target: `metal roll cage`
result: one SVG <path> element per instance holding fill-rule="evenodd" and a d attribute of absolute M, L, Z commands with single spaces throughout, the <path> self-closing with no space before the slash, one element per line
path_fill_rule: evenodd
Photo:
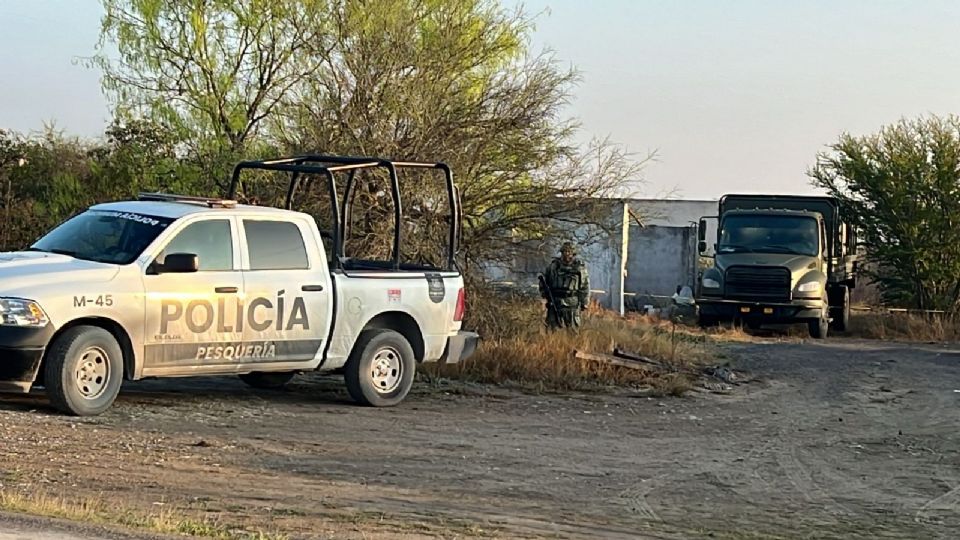
<path fill-rule="evenodd" d="M 386 158 L 321 155 L 303 155 L 269 160 L 242 161 L 234 167 L 231 183 L 226 198 L 235 201 L 242 171 L 250 169 L 285 172 L 291 173 L 284 209 L 293 210 L 294 200 L 302 181 L 302 175 L 320 175 L 326 178 L 332 211 L 333 253 L 337 268 L 342 268 L 344 259 L 343 248 L 347 223 L 349 223 L 352 207 L 350 202 L 355 186 L 355 175 L 358 170 L 383 168 L 389 172 L 394 209 L 394 234 L 392 252 L 392 270 L 400 270 L 401 223 L 403 214 L 397 170 L 402 168 L 421 169 L 437 169 L 443 171 L 451 216 L 451 220 L 448 240 L 447 270 L 456 269 L 455 259 L 461 234 L 460 224 L 462 219 L 459 191 L 454 183 L 451 168 L 444 163 L 393 161 Z M 335 173 L 347 173 L 347 180 L 342 202 L 338 197 L 335 180 Z"/>

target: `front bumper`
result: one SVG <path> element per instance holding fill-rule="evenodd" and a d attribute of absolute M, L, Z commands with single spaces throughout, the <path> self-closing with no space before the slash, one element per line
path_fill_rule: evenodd
<path fill-rule="evenodd" d="M 774 303 L 706 298 L 700 298 L 696 300 L 700 316 L 726 320 L 733 319 L 756 320 L 763 321 L 773 324 L 786 324 L 820 318 L 824 305 L 820 300 L 799 300 L 789 303 Z"/>
<path fill-rule="evenodd" d="M 438 363 L 458 363 L 472 356 L 478 345 L 480 338 L 478 333 L 466 331 L 458 331 L 457 335 L 449 337 L 444 351 Z"/>
<path fill-rule="evenodd" d="M 36 379 L 44 352 L 49 341 L 53 334 L 53 328 L 48 325 L 42 328 L 31 328 L 8 326 L 0 326 L 0 392 L 28 392 Z"/>

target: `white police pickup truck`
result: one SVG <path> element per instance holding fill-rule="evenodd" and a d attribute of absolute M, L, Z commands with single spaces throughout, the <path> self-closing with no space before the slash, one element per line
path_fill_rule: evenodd
<path fill-rule="evenodd" d="M 472 354 L 478 340 L 477 334 L 461 330 L 465 301 L 462 275 L 456 270 L 453 253 L 458 238 L 459 200 L 449 169 L 442 164 L 396 163 L 376 158 L 301 156 L 267 162 L 242 162 L 235 170 L 229 198 L 215 199 L 141 193 L 139 200 L 98 204 L 62 223 L 24 251 L 0 254 L 0 391 L 29 392 L 33 386 L 43 386 L 52 405 L 69 414 L 94 416 L 112 406 L 124 379 L 236 374 L 253 387 L 281 387 L 299 371 L 342 371 L 351 398 L 365 405 L 390 406 L 401 402 L 410 390 L 418 362 L 456 362 Z M 338 217 L 349 206 L 349 195 L 335 193 L 335 173 L 359 168 L 386 168 L 397 186 L 396 168 L 404 167 L 434 168 L 445 173 L 452 219 L 448 264 L 431 267 L 401 264 L 397 257 L 393 261 L 359 261 L 342 256 L 343 220 Z M 254 168 L 293 173 L 285 208 L 237 204 L 233 198 L 241 171 Z M 333 230 L 320 231 L 314 216 L 290 210 L 299 183 L 307 174 L 326 178 L 334 203 L 340 195 L 348 204 L 333 204 Z M 394 235 L 396 255 L 400 234 Z"/>

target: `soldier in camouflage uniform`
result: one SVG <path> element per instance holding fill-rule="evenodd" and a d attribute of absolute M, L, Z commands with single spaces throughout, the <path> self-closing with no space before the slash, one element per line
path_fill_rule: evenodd
<path fill-rule="evenodd" d="M 574 245 L 569 242 L 565 242 L 561 249 L 559 258 L 554 258 L 544 273 L 544 279 L 540 283 L 540 295 L 548 301 L 546 320 L 548 328 L 553 329 L 564 327 L 579 328 L 581 321 L 580 312 L 587 307 L 589 300 L 589 278 L 587 268 L 580 260 L 576 259 Z M 549 287 L 555 302 L 555 306 L 550 305 L 550 296 L 544 286 Z"/>

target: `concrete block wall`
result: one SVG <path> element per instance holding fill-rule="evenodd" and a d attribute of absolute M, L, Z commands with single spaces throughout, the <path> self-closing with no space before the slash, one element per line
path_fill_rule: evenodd
<path fill-rule="evenodd" d="M 578 256 L 586 265 L 590 276 L 591 298 L 599 303 L 602 307 L 623 313 L 624 307 L 624 281 L 626 273 L 625 253 L 628 241 L 627 206 L 623 202 L 611 201 L 609 213 L 615 232 L 609 236 L 597 227 L 585 225 L 571 228 L 568 232 L 540 246 L 531 245 L 524 253 L 507 264 L 486 264 L 483 270 L 488 280 L 508 285 L 515 289 L 526 291 L 536 290 L 538 274 L 544 272 L 551 260 L 558 255 L 560 246 L 565 237 L 590 240 L 578 242 Z"/>
<path fill-rule="evenodd" d="M 648 200 L 609 200 L 609 215 L 614 231 L 612 235 L 599 234 L 597 229 L 587 226 L 572 227 L 566 236 L 590 238 L 594 241 L 579 244 L 579 256 L 586 264 L 591 277 L 592 298 L 605 308 L 621 313 L 636 305 L 638 297 L 670 297 L 679 285 L 694 286 L 697 270 L 697 223 L 701 217 L 716 214 L 716 201 Z M 536 291 L 537 276 L 557 253 L 563 238 L 558 237 L 541 247 L 531 246 L 530 250 L 506 265 L 486 265 L 485 272 L 488 279 L 528 291 Z M 708 230 L 708 243 L 712 243 L 714 230 Z"/>

